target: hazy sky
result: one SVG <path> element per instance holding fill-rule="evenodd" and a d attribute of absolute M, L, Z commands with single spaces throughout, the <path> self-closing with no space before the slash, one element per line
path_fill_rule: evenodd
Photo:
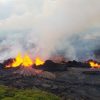
<path fill-rule="evenodd" d="M 80 47 L 79 51 L 84 52 L 81 50 L 85 50 L 82 48 L 84 44 L 86 48 L 85 51 L 87 50 L 94 49 L 95 46 L 100 44 L 98 43 L 100 36 L 100 0 L 0 0 L 0 34 L 1 40 L 5 39 L 4 40 L 0 45 L 4 48 L 10 48 L 9 55 L 11 55 L 11 56 L 16 54 L 15 52 L 22 50 L 23 46 L 24 43 L 22 43 L 23 40 L 26 44 L 35 43 L 40 47 L 37 48 L 41 48 L 43 49 L 42 53 L 44 54 L 43 51 L 48 55 L 48 52 L 55 51 L 56 48 L 60 51 L 59 49 L 67 51 L 66 55 L 70 56 L 69 50 L 70 51 L 71 51 L 73 58 L 74 59 L 76 55 L 76 50 L 75 46 L 76 46 Z M 93 44 L 91 45 L 90 43 L 92 40 Z M 3 52 L 5 53 L 5 58 L 7 55 L 7 53 Z M 79 41 L 76 39 L 80 37 Z M 88 43 L 90 44 L 86 46 L 87 42 Z M 64 38 L 66 39 L 64 41 L 63 37 Z M 66 43 L 65 45 L 65 41 L 67 41 Z M 0 49 L 1 53 L 2 49 Z M 14 51 L 12 52 L 10 52 L 10 51 Z M 83 42 L 86 41 L 85 43 Z M 49 44 L 49 49 L 48 47 Z"/>
<path fill-rule="evenodd" d="M 100 0 L 66 0 L 0 0 L 0 31 L 20 31 L 33 29 L 36 24 L 41 20 L 45 20 L 44 19 L 49 17 L 53 18 L 49 20 L 52 20 L 60 17 L 60 21 L 64 22 L 63 19 L 64 17 L 65 22 L 68 22 L 68 21 L 65 20 L 70 20 L 69 21 L 68 25 L 69 24 L 73 22 L 71 22 L 70 19 L 74 21 L 73 16 L 74 18 L 79 17 L 81 18 L 77 20 L 77 18 L 76 18 L 77 22 L 80 21 L 84 20 L 90 22 L 91 20 L 91 27 L 99 27 L 100 25 L 100 9 L 99 4 L 100 6 Z M 87 16 L 90 18 L 86 20 L 85 20 Z M 74 15 L 76 14 L 80 14 L 78 16 Z M 93 22 L 94 20 L 94 24 Z M 85 21 L 84 23 L 86 23 Z M 65 18 L 66 16 L 66 19 Z M 58 22 L 58 19 L 57 20 Z M 74 22 L 73 23 L 74 24 Z"/>

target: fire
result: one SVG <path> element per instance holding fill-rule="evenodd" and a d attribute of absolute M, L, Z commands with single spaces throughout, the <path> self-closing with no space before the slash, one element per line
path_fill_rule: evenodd
<path fill-rule="evenodd" d="M 38 56 L 35 61 L 36 66 L 43 65 L 44 63 L 43 59 L 42 61 Z"/>
<path fill-rule="evenodd" d="M 15 59 L 11 66 L 14 67 L 16 67 L 22 64 L 23 63 L 23 59 L 20 53 L 19 53 Z"/>
<path fill-rule="evenodd" d="M 27 67 L 31 66 L 35 64 L 37 66 L 45 64 L 44 63 L 43 59 L 42 61 L 41 58 L 38 57 L 37 56 L 35 60 L 32 60 L 28 54 L 25 54 L 23 57 L 20 52 L 16 57 L 12 62 L 12 63 L 6 65 L 6 68 L 14 67 L 13 68 L 17 67 L 21 65 L 25 67 Z M 35 62 L 34 63 L 34 61 L 35 61 Z"/>
<path fill-rule="evenodd" d="M 32 66 L 33 64 L 33 62 L 31 58 L 26 54 L 23 59 L 22 65 L 26 67 Z"/>
<path fill-rule="evenodd" d="M 97 62 L 92 60 L 90 61 L 89 62 L 90 66 L 93 68 L 100 68 L 100 64 Z"/>

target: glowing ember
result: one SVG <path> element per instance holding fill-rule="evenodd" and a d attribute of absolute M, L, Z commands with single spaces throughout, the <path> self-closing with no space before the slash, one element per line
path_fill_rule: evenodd
<path fill-rule="evenodd" d="M 89 62 L 90 66 L 93 68 L 100 68 L 100 64 L 97 62 L 92 60 L 90 61 Z"/>
<path fill-rule="evenodd" d="M 35 61 L 36 66 L 43 65 L 44 63 L 43 59 L 42 61 L 38 56 Z"/>
<path fill-rule="evenodd" d="M 29 67 L 35 64 L 37 66 L 45 64 L 44 63 L 43 59 L 42 61 L 41 58 L 37 57 L 35 57 L 37 58 L 33 61 L 28 54 L 25 54 L 23 57 L 20 52 L 16 57 L 17 58 L 13 59 L 14 60 L 10 63 L 6 65 L 6 68 L 15 67 L 13 68 L 20 66 L 21 65 L 25 67 Z M 34 63 L 34 61 L 35 61 L 35 62 Z"/>
<path fill-rule="evenodd" d="M 10 65 L 6 65 L 6 68 L 10 68 L 11 66 Z"/>

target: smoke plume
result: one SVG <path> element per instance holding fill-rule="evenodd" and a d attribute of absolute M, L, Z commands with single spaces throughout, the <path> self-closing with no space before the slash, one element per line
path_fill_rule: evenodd
<path fill-rule="evenodd" d="M 36 55 L 43 57 L 41 58 L 47 59 L 55 55 L 61 55 L 71 60 L 75 59 L 78 60 L 85 60 L 91 58 L 95 59 L 94 52 L 94 51 L 100 47 L 99 43 L 100 41 L 100 0 L 95 0 L 97 1 L 91 0 L 46 0 L 40 1 L 42 0 L 38 0 L 37 4 L 36 1 L 31 2 L 31 0 L 30 0 L 27 5 L 27 0 L 21 0 L 24 2 L 21 2 L 20 7 L 26 2 L 25 6 L 26 8 L 22 10 L 27 12 L 22 15 L 13 15 L 12 13 L 12 16 L 5 20 L 1 21 L 0 28 L 1 30 L 2 28 L 2 33 L 6 28 L 7 34 L 2 35 L 0 38 L 0 59 L 3 59 L 16 56 L 17 53 L 20 52 L 24 54 L 26 52 L 30 54 L 33 57 L 38 56 Z M 14 0 L 15 1 L 10 1 L 12 2 L 16 5 L 19 5 L 18 1 L 20 2 L 20 0 Z M 36 3 L 37 5 L 33 8 L 36 8 L 34 12 L 31 3 Z M 20 9 L 17 9 L 17 14 L 21 13 Z"/>

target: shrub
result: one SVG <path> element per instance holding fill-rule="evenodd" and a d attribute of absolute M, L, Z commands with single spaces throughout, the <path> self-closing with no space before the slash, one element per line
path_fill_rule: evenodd
<path fill-rule="evenodd" d="M 4 86 L 0 86 L 0 100 L 59 100 L 61 99 L 53 94 L 38 90 L 37 88 L 37 90 L 29 89 L 24 89 L 26 90 L 22 89 L 18 89 L 20 90 L 13 88 L 9 88 Z"/>
<path fill-rule="evenodd" d="M 6 97 L 1 100 L 16 100 L 12 97 Z"/>

